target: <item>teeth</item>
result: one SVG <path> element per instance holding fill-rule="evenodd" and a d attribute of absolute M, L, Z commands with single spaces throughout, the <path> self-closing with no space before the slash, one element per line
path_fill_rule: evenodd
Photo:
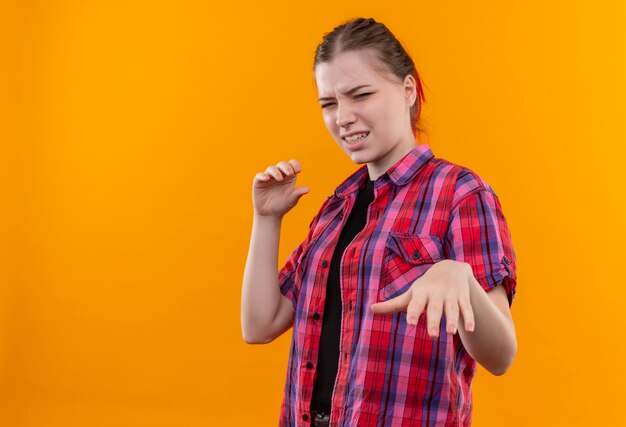
<path fill-rule="evenodd" d="M 347 142 L 353 142 L 357 140 L 361 139 L 366 136 L 367 136 L 367 132 L 363 133 L 357 134 L 344 138 Z"/>

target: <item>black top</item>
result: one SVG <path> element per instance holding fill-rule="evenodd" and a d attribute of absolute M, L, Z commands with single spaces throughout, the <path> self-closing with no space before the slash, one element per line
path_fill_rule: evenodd
<path fill-rule="evenodd" d="M 319 348 L 317 374 L 314 384 L 311 409 L 330 413 L 331 399 L 338 368 L 340 345 L 340 331 L 342 312 L 342 306 L 340 284 L 340 262 L 344 251 L 354 238 L 366 226 L 368 206 L 374 199 L 374 181 L 367 179 L 364 187 L 360 190 L 350 214 L 342 230 L 331 260 L 328 280 L 326 290 L 326 294 Z"/>

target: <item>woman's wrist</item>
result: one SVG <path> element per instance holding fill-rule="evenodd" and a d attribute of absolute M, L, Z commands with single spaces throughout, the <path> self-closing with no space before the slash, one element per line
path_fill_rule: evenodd
<path fill-rule="evenodd" d="M 255 223 L 259 224 L 276 225 L 280 225 L 282 221 L 283 216 L 270 215 L 272 214 L 268 215 L 261 214 L 255 211 L 254 213 L 253 220 Z"/>

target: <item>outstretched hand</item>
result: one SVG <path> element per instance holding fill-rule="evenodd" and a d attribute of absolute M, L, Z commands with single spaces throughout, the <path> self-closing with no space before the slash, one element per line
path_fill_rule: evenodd
<path fill-rule="evenodd" d="M 407 292 L 389 300 L 370 305 L 372 312 L 379 314 L 393 313 L 403 311 L 407 312 L 407 324 L 416 325 L 421 314 L 426 307 L 427 311 L 427 326 L 428 334 L 432 337 L 438 337 L 441 317 L 444 311 L 446 316 L 446 332 L 454 335 L 458 330 L 459 318 L 462 317 L 465 330 L 471 333 L 474 329 L 474 318 L 470 298 L 470 286 L 475 279 L 469 264 L 447 259 L 435 264 L 414 282 Z"/>

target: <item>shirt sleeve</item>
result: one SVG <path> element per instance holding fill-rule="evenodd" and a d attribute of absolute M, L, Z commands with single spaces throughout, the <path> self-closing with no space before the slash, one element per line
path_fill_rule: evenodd
<path fill-rule="evenodd" d="M 297 295 L 295 287 L 295 273 L 298 260 L 302 254 L 304 249 L 308 244 L 308 235 L 307 238 L 302 242 L 291 252 L 282 268 L 279 271 L 279 275 L 278 275 L 280 290 L 281 294 L 291 300 L 295 308 Z"/>
<path fill-rule="evenodd" d="M 507 294 L 508 302 L 511 307 L 516 291 L 516 256 L 512 245 L 511 236 L 499 200 L 491 188 L 481 188 L 462 198 L 452 210 L 446 238 L 444 243 L 447 258 L 469 263 L 476 279 L 487 292 L 499 284 L 503 285 Z"/>
<path fill-rule="evenodd" d="M 279 271 L 278 277 L 280 290 L 281 294 L 291 300 L 294 307 L 296 306 L 299 286 L 297 286 L 295 274 L 301 258 L 310 245 L 312 240 L 313 232 L 321 216 L 328 201 L 328 198 L 313 219 L 311 220 L 308 233 L 306 237 L 291 253 L 288 257 L 283 266 Z"/>

